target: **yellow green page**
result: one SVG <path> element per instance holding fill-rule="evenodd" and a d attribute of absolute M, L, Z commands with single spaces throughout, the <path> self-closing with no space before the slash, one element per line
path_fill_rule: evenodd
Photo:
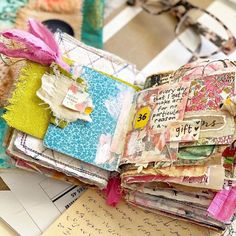
<path fill-rule="evenodd" d="M 6 106 L 7 112 L 2 117 L 7 121 L 8 125 L 35 137 L 42 139 L 46 132 L 49 123 L 50 117 L 50 109 L 47 109 L 48 106 L 41 100 L 36 96 L 36 92 L 41 86 L 41 78 L 46 71 L 47 67 L 28 61 L 25 67 L 21 71 L 16 88 L 12 96 L 9 100 L 10 105 Z"/>

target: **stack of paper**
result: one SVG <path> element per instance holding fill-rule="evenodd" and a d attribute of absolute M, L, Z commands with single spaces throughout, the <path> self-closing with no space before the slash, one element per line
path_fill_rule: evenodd
<path fill-rule="evenodd" d="M 235 123 L 234 119 L 235 113 L 235 64 L 227 60 L 212 62 L 208 61 L 188 64 L 173 72 L 150 76 L 147 80 L 146 87 L 152 86 L 136 94 L 133 104 L 133 115 L 130 121 L 130 125 L 126 138 L 124 153 L 120 163 L 121 169 L 122 186 L 125 190 L 125 198 L 130 203 L 148 210 L 173 217 L 176 217 L 223 230 L 231 221 L 236 208 L 235 202 L 236 198 L 235 175 Z"/>
<path fill-rule="evenodd" d="M 119 138 L 123 129 L 115 131 L 118 122 L 122 125 L 129 113 L 120 118 L 119 112 L 125 109 L 128 102 L 135 90 L 134 81 L 136 73 L 135 66 L 126 62 L 119 58 L 103 51 L 92 48 L 85 45 L 71 37 L 61 33 L 56 36 L 60 46 L 67 58 L 76 62 L 75 73 L 81 74 L 80 76 L 89 81 L 89 87 L 94 98 L 95 110 L 92 114 L 93 123 L 78 121 L 70 124 L 64 129 L 49 124 L 51 115 L 50 112 L 36 94 L 41 84 L 41 79 L 47 68 L 31 62 L 29 62 L 23 67 L 15 90 L 10 101 L 10 105 L 5 108 L 8 110 L 3 116 L 9 126 L 15 128 L 12 134 L 7 147 L 7 154 L 15 159 L 18 167 L 27 167 L 26 162 L 31 164 L 29 166 L 36 165 L 42 166 L 46 169 L 40 170 L 54 176 L 53 170 L 65 174 L 60 177 L 73 183 L 77 182 L 72 177 L 79 179 L 90 185 L 96 185 L 100 188 L 106 187 L 109 177 L 110 171 L 117 170 L 118 162 L 118 158 L 113 157 L 113 160 L 103 159 L 105 149 L 101 147 L 100 154 L 97 149 L 102 136 L 105 135 L 109 138 L 108 143 L 114 134 Z M 126 80 L 124 83 L 110 77 L 105 74 Z M 104 93 L 104 97 L 100 96 Z"/>
<path fill-rule="evenodd" d="M 57 42 L 48 34 L 45 41 L 46 45 L 40 39 L 44 37 L 38 31 L 43 26 L 35 27 L 38 22 L 30 22 L 32 32 L 36 39 L 31 35 L 25 40 L 29 45 L 23 55 L 29 54 L 31 60 L 26 60 L 20 72 L 5 112 L 2 117 L 12 129 L 4 140 L 7 156 L 3 155 L 4 165 L 10 165 L 8 155 L 12 158 L 17 167 L 39 172 L 49 176 L 76 184 L 83 182 L 90 186 L 96 186 L 100 189 L 105 189 L 109 202 L 116 204 L 123 191 L 125 200 L 131 204 L 159 214 L 185 220 L 216 229 L 222 230 L 230 224 L 236 209 L 235 148 L 235 120 L 236 110 L 235 63 L 230 61 L 207 61 L 188 64 L 175 71 L 151 76 L 146 81 L 145 87 L 142 91 L 142 81 L 136 82 L 137 71 L 135 66 L 109 53 L 86 46 L 70 36 L 60 33 L 56 35 Z M 12 31 L 2 34 L 7 38 L 20 39 L 25 32 Z M 6 48 L 3 42 L 0 47 L 2 53 L 14 55 L 20 51 Z M 38 39 L 41 45 L 39 52 L 35 53 L 32 48 Z M 120 190 L 117 176 L 120 172 L 121 183 Z"/>

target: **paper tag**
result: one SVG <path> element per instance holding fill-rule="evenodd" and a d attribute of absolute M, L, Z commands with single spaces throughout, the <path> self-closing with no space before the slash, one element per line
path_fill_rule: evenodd
<path fill-rule="evenodd" d="M 63 105 L 68 108 L 76 111 L 83 112 L 85 111 L 86 106 L 86 102 L 89 96 L 89 94 L 85 92 L 82 92 L 76 84 L 72 84 L 69 88 L 69 89 L 62 103 L 62 105 Z"/>
<path fill-rule="evenodd" d="M 168 128 L 170 133 L 169 137 L 169 141 L 189 142 L 190 142 L 198 140 L 200 132 L 201 122 L 201 120 L 200 119 L 196 119 L 194 120 L 182 121 L 178 121 L 170 122 L 167 128 Z"/>
<path fill-rule="evenodd" d="M 141 110 L 140 108 L 136 114 L 134 125 L 135 130 L 136 129 L 140 128 L 144 128 L 147 124 L 149 120 L 150 114 L 151 112 L 150 107 L 146 106 L 147 107 L 142 107 Z"/>

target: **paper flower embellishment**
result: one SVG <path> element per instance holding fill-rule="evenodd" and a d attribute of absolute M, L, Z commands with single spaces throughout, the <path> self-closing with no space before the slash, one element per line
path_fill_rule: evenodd
<path fill-rule="evenodd" d="M 51 110 L 54 116 L 60 120 L 68 122 L 73 122 L 79 119 L 91 122 L 92 120 L 89 115 L 92 112 L 93 108 L 92 100 L 90 96 L 86 91 L 87 87 L 86 83 L 82 81 L 79 83 L 71 78 L 68 77 L 59 71 L 56 65 L 54 65 L 54 74 L 47 73 L 46 72 L 42 78 L 42 84 L 41 88 L 37 92 L 37 96 L 46 103 L 49 104 Z"/>
<path fill-rule="evenodd" d="M 61 53 L 52 33 L 42 24 L 32 19 L 28 19 L 28 32 L 22 30 L 16 29 L 12 29 L 5 31 L 0 34 L 1 38 L 0 47 L 0 53 L 1 53 L 9 57 L 18 58 L 24 58 L 38 63 L 44 65 L 51 65 L 52 62 L 54 62 L 61 66 L 65 70 L 69 71 L 70 67 L 62 59 Z"/>

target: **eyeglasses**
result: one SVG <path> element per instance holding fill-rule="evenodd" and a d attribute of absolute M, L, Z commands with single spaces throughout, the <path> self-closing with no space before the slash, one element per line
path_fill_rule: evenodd
<path fill-rule="evenodd" d="M 220 52 L 224 52 L 227 56 L 236 49 L 236 39 L 226 25 L 218 18 L 206 10 L 192 4 L 185 0 L 144 0 L 134 1 L 130 0 L 128 4 L 133 5 L 135 1 L 142 6 L 143 10 L 150 14 L 155 15 L 159 15 L 164 13 L 169 12 L 177 18 L 178 22 L 175 28 L 175 33 L 177 38 L 182 45 L 193 55 L 191 60 L 202 59 L 208 58 Z M 197 21 L 202 15 L 204 18 L 204 22 L 211 23 L 217 31 L 217 33 L 211 30 L 206 26 L 198 21 Z M 203 48 L 203 41 L 207 39 L 213 44 L 207 48 Z"/>

